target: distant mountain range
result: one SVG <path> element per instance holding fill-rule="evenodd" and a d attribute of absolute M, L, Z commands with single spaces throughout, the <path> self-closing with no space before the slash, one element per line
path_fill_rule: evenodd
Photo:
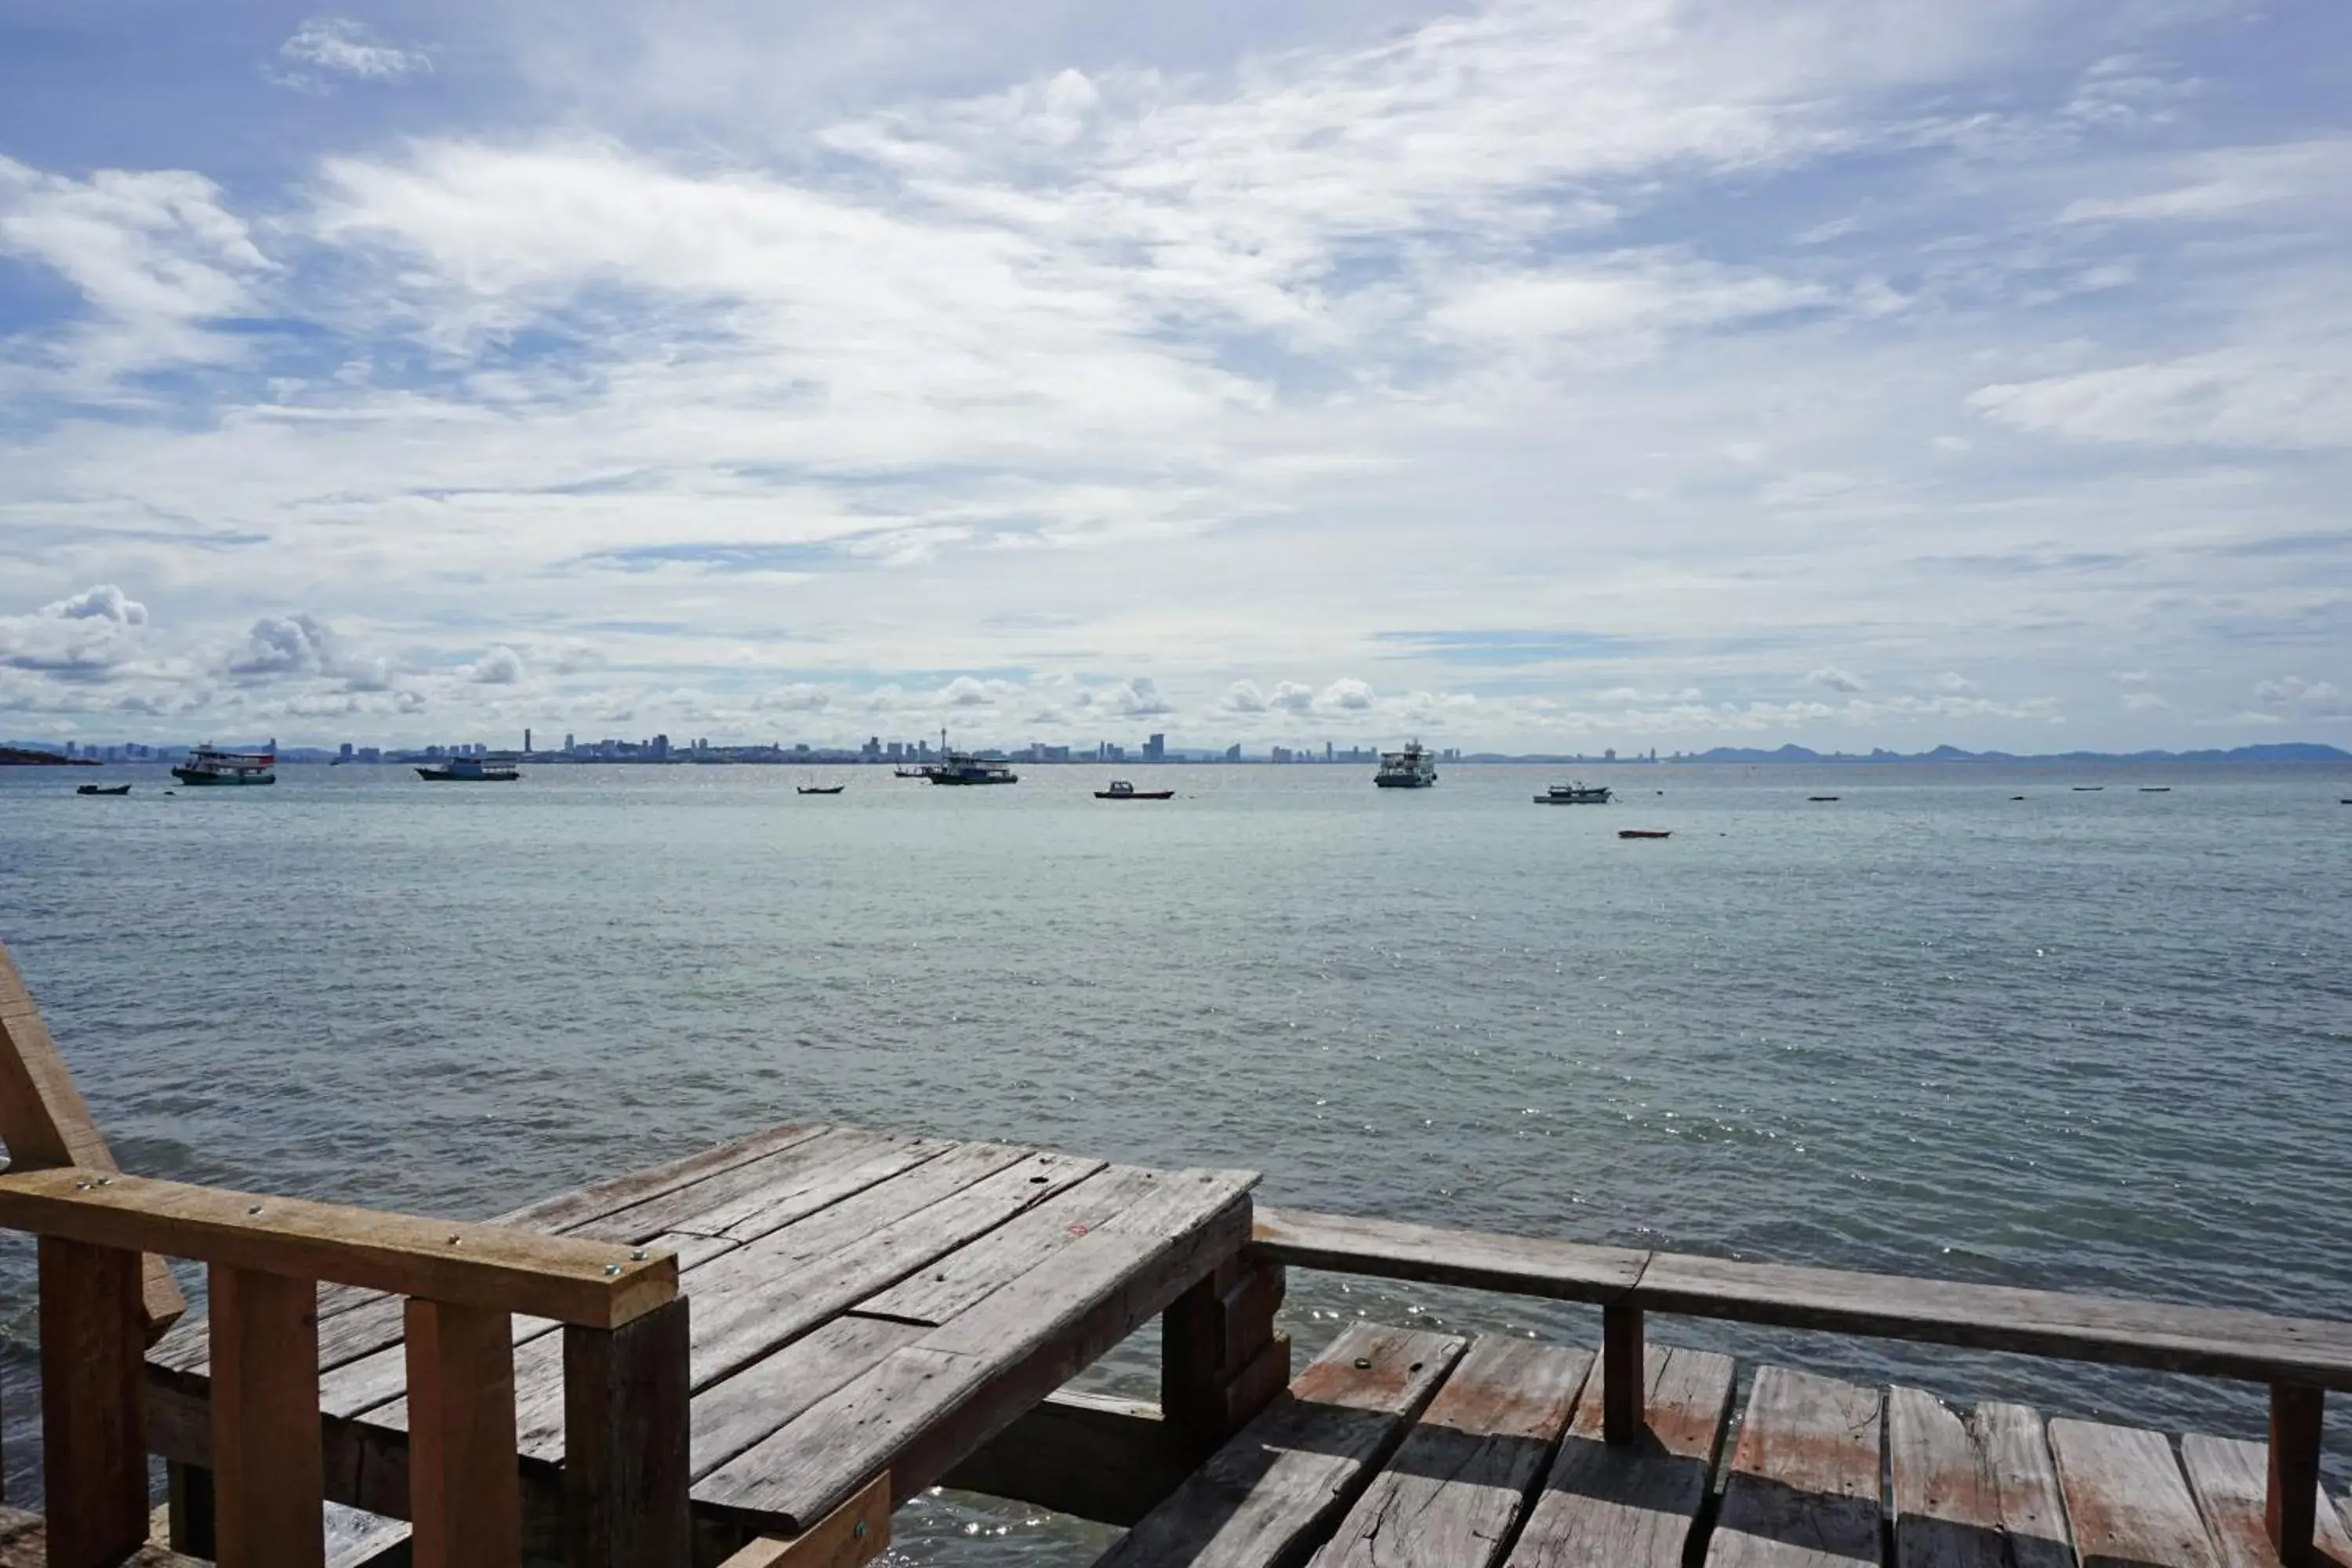
<path fill-rule="evenodd" d="M 2324 743 L 2284 742 L 2182 752 L 2154 750 L 2120 753 L 2083 751 L 2041 754 L 2020 754 L 1995 751 L 1971 752 L 1943 744 L 1927 752 L 1905 754 L 1875 748 L 1866 754 L 1822 753 L 1792 743 L 1770 750 L 1720 747 L 1678 758 L 1685 762 L 1756 763 L 2249 763 L 2352 762 L 2352 752 Z"/>

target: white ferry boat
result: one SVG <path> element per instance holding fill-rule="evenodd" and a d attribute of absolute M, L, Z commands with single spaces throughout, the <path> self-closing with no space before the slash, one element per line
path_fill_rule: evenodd
<path fill-rule="evenodd" d="M 275 784 L 274 752 L 244 752 L 223 750 L 207 743 L 192 749 L 184 762 L 171 770 L 175 779 L 187 785 L 266 785 Z"/>
<path fill-rule="evenodd" d="M 1438 777 L 1434 757 L 1415 739 L 1401 751 L 1382 753 L 1374 782 L 1379 788 L 1426 788 L 1433 785 Z"/>

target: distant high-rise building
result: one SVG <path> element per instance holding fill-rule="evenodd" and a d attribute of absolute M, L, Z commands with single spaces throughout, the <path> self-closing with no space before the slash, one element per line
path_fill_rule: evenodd
<path fill-rule="evenodd" d="M 523 743 L 522 750 L 527 754 L 532 751 L 532 731 L 530 727 L 526 727 L 523 736 Z"/>
<path fill-rule="evenodd" d="M 353 759 L 355 752 L 354 743 L 347 741 L 341 743 L 339 751 L 339 755 L 341 760 L 348 762 Z"/>
<path fill-rule="evenodd" d="M 1154 732 L 1148 737 L 1142 752 L 1144 760 L 1155 763 L 1164 761 L 1166 750 L 1164 732 Z"/>
<path fill-rule="evenodd" d="M 564 739 L 564 749 L 568 752 L 577 749 L 574 732 L 566 731 Z"/>
<path fill-rule="evenodd" d="M 670 741 L 665 732 L 654 736 L 649 743 L 649 751 L 656 761 L 667 761 L 670 750 Z"/>
<path fill-rule="evenodd" d="M 1234 743 L 1227 748 L 1225 754 L 1225 761 L 1229 763 L 1239 763 L 1242 759 L 1242 746 L 1238 743 Z"/>
<path fill-rule="evenodd" d="M 1290 748 L 1280 746 L 1271 748 L 1270 760 L 1276 763 L 1287 763 L 1293 761 L 1294 753 Z"/>

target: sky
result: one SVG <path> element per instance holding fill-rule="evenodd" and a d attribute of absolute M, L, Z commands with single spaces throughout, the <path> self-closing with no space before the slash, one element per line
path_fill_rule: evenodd
<path fill-rule="evenodd" d="M 389 743 L 646 735 L 823 743 L 951 731 L 958 742 L 1370 743 L 1590 752 L 1733 744 L 2056 751 L 2352 739 L 2352 9 L 2335 2 L 1885 0 L 1242 3 L 426 0 L 362 7 L 16 0 L 0 8 L 0 736 Z"/>

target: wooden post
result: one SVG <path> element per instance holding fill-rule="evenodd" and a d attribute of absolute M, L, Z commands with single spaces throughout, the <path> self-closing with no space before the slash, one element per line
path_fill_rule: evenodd
<path fill-rule="evenodd" d="M 211 1409 L 217 1560 L 224 1568 L 319 1568 L 323 1564 L 323 1473 L 316 1311 L 317 1282 L 216 1265 L 210 1268 Z"/>
<path fill-rule="evenodd" d="M 142 1382 L 144 1320 L 139 1254 L 45 1236 L 38 1242 L 38 1298 L 47 1557 L 51 1568 L 112 1568 L 142 1546 L 148 1536 L 147 1466 Z"/>
<path fill-rule="evenodd" d="M 2271 1387 L 2265 1526 L 2284 1568 L 2308 1568 L 2313 1563 L 2320 1455 L 2324 1428 L 2324 1391 L 2317 1387 L 2274 1383 Z"/>
<path fill-rule="evenodd" d="M 412 1547 L 415 1568 L 518 1568 L 522 1552 L 511 1315 L 504 1311 L 410 1299 L 405 1310 Z"/>
<path fill-rule="evenodd" d="M 1612 1303 L 1603 1308 L 1602 1392 L 1604 1444 L 1623 1447 L 1637 1442 L 1645 1427 L 1644 1314 L 1639 1307 Z"/>
<path fill-rule="evenodd" d="M 217 1559 L 215 1496 L 213 1471 L 205 1467 L 167 1460 L 166 1468 L 168 1545 L 182 1555 L 211 1560 Z"/>
<path fill-rule="evenodd" d="M 689 1321 L 688 1299 L 679 1297 L 612 1331 L 567 1326 L 564 1331 L 566 1562 L 570 1568 L 689 1568 L 692 1551 L 689 1489 Z"/>
<path fill-rule="evenodd" d="M 1276 1318 L 1286 1288 L 1286 1274 L 1281 1265 L 1257 1264 L 1237 1257 L 1223 1261 L 1175 1300 L 1163 1314 L 1161 1406 L 1170 1427 L 1191 1447 L 1202 1454 L 1215 1448 L 1282 1391 L 1289 1378 L 1289 1339 L 1276 1329 Z"/>
<path fill-rule="evenodd" d="M 5 1143 L 13 1169 L 71 1166 L 110 1172 L 117 1166 L 4 944 L 0 946 L 0 1141 Z M 142 1335 L 151 1343 L 184 1314 L 186 1304 L 163 1258 L 150 1257 L 142 1260 Z"/>

